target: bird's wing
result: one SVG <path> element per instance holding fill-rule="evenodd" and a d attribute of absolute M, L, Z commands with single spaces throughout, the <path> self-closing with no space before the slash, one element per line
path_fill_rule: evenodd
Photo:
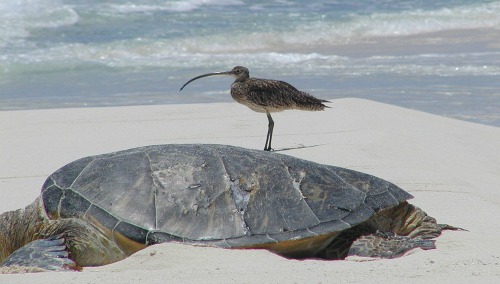
<path fill-rule="evenodd" d="M 253 103 L 261 106 L 282 109 L 309 109 L 313 106 L 321 107 L 323 101 L 316 98 L 305 92 L 300 91 L 288 83 L 276 80 L 268 80 L 252 78 L 248 82 L 247 89 L 248 87 L 248 95 L 247 99 Z"/>

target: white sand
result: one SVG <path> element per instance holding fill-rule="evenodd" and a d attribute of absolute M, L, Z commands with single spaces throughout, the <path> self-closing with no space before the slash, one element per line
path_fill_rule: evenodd
<path fill-rule="evenodd" d="M 180 282 L 203 283 L 258 283 L 267 282 L 336 283 L 367 282 L 390 283 L 408 282 L 431 283 L 500 283 L 500 129 L 446 118 L 359 99 L 335 100 L 327 111 L 314 113 L 290 111 L 274 115 L 275 125 L 273 148 L 283 148 L 304 145 L 314 147 L 285 151 L 283 153 L 322 163 L 346 167 L 376 175 L 397 184 L 415 196 L 411 202 L 420 207 L 440 222 L 464 228 L 470 231 L 447 231 L 437 239 L 437 249 L 429 251 L 416 250 L 404 257 L 392 260 L 356 261 L 287 260 L 266 251 L 245 251 L 195 247 L 169 244 L 153 246 L 115 264 L 96 268 L 87 268 L 81 273 L 46 273 L 15 275 L 0 275 L 0 283 L 143 283 L 173 283 Z M 182 143 L 218 143 L 260 149 L 264 146 L 267 123 L 265 115 L 255 113 L 236 103 L 220 104 L 148 106 L 131 107 L 0 112 L 0 145 L 1 153 L 0 176 L 0 212 L 20 208 L 34 201 L 46 177 L 61 166 L 80 157 L 151 144 Z"/>

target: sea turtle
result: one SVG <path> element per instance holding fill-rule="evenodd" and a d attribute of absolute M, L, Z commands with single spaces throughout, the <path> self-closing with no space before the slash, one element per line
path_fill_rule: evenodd
<path fill-rule="evenodd" d="M 314 163 L 285 155 L 222 145 L 197 145 L 160 145 L 143 147 L 79 159 L 64 166 L 48 177 L 43 185 L 40 196 L 28 207 L 0 215 L 0 261 L 2 266 L 31 267 L 47 270 L 60 270 L 102 265 L 118 261 L 150 245 L 168 242 L 179 242 L 229 248 L 253 248 L 266 249 L 289 258 L 319 257 L 329 259 L 342 259 L 350 255 L 390 258 L 397 257 L 414 248 L 431 249 L 435 247 L 433 238 L 439 235 L 443 229 L 458 229 L 449 225 L 439 224 L 420 209 L 406 202 L 412 196 L 392 183 L 370 175 L 347 169 Z"/>

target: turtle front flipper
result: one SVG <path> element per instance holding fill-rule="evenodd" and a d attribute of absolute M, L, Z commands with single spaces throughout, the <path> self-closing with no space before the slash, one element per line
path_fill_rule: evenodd
<path fill-rule="evenodd" d="M 81 270 L 71 258 L 70 260 L 63 234 L 43 239 L 38 239 L 18 249 L 2 262 L 0 266 L 3 270 L 10 267 L 9 272 L 27 272 L 56 271 Z"/>

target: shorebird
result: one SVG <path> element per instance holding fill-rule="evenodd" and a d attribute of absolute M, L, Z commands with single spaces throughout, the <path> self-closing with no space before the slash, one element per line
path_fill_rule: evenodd
<path fill-rule="evenodd" d="M 283 81 L 253 78 L 249 77 L 249 71 L 246 67 L 236 66 L 231 71 L 208 73 L 192 78 L 181 87 L 180 91 L 191 82 L 204 77 L 216 75 L 230 75 L 236 78 L 231 87 L 231 96 L 235 101 L 244 105 L 257 112 L 266 113 L 269 122 L 268 129 L 264 151 L 272 151 L 271 143 L 274 126 L 274 122 L 270 113 L 293 109 L 311 111 L 319 111 L 329 107 L 322 104 L 329 101 L 317 98 L 305 92 L 300 91 L 288 83 Z"/>

